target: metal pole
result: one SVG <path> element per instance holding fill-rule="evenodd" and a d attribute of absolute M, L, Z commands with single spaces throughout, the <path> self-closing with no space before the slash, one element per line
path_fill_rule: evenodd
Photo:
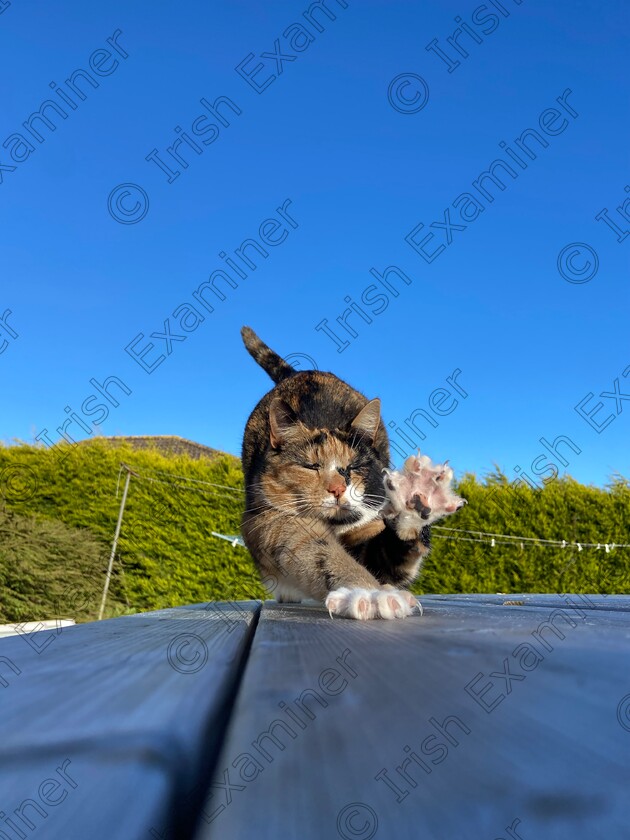
<path fill-rule="evenodd" d="M 132 472 L 126 465 L 122 465 L 127 471 L 121 504 L 109 561 L 104 588 L 98 617 L 98 621 L 102 620 L 105 606 L 106 599 L 110 583 L 115 552 L 121 528 L 123 513 L 127 497 L 128 489 Z"/>

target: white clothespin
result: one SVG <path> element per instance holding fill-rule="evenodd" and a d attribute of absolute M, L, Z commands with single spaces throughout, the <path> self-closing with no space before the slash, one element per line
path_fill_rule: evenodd
<path fill-rule="evenodd" d="M 562 542 L 562 547 L 563 549 L 566 548 L 566 544 L 567 546 L 566 540 L 563 539 Z"/>
<path fill-rule="evenodd" d="M 605 549 L 606 553 L 609 553 L 610 549 L 609 550 L 609 545 L 607 544 L 605 544 Z"/>
<path fill-rule="evenodd" d="M 491 541 L 491 547 L 495 547 L 495 538 L 492 538 Z"/>
<path fill-rule="evenodd" d="M 236 547 L 238 544 L 238 537 L 232 541 L 232 547 Z"/>
<path fill-rule="evenodd" d="M 521 552 L 524 548 L 523 541 L 522 543 L 521 541 L 520 546 Z"/>
<path fill-rule="evenodd" d="M 596 551 L 597 550 L 601 549 L 601 544 L 598 543 L 596 547 Z"/>
<path fill-rule="evenodd" d="M 577 543 L 578 551 L 582 552 L 582 547 L 580 543 Z"/>

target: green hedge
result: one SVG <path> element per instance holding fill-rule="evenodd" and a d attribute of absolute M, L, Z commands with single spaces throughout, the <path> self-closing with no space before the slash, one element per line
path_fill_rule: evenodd
<path fill-rule="evenodd" d="M 118 572 L 112 583 L 112 604 L 126 604 L 135 611 L 213 600 L 231 600 L 260 597 L 265 594 L 248 553 L 212 536 L 211 531 L 238 535 L 243 504 L 241 463 L 232 456 L 195 460 L 183 455 L 165 455 L 156 450 L 135 450 L 128 444 L 111 444 L 104 440 L 63 447 L 64 458 L 49 449 L 20 445 L 0 448 L 0 489 L 6 510 L 43 519 L 57 520 L 76 529 L 87 529 L 105 552 L 84 571 L 95 591 L 91 617 L 96 617 L 123 489 L 124 473 L 119 477 L 120 462 L 128 463 L 140 475 L 132 477 L 115 562 Z M 34 618 L 44 617 L 39 602 L 33 602 Z M 230 491 L 197 483 L 208 482 L 236 488 Z M 46 607 L 50 610 L 55 606 L 52 586 Z M 16 617 L 3 606 L 2 615 L 12 621 Z M 6 563 L 0 552 L 0 565 Z"/>
<path fill-rule="evenodd" d="M 630 543 L 630 484 L 619 476 L 604 489 L 583 485 L 568 477 L 549 482 L 542 490 L 533 490 L 525 485 L 513 487 L 502 473 L 495 473 L 482 482 L 467 474 L 459 484 L 459 491 L 469 504 L 451 518 L 439 523 L 444 527 L 581 543 L 601 543 L 601 548 L 545 547 L 525 541 L 514 545 L 497 544 L 491 548 L 489 537 L 483 537 L 483 542 L 467 542 L 461 538 L 480 539 L 474 534 L 457 534 L 458 540 L 445 540 L 446 536 L 456 536 L 440 528 L 434 528 L 434 547 L 423 567 L 417 591 L 442 593 L 451 592 L 515 593 L 520 592 L 579 592 L 630 593 L 630 549 L 618 548 L 606 552 L 605 544 Z"/>
<path fill-rule="evenodd" d="M 239 460 L 229 455 L 197 459 L 100 440 L 62 449 L 63 458 L 51 450 L 21 444 L 0 448 L 0 582 L 3 588 L 0 609 L 2 620 L 39 619 L 65 613 L 82 620 L 96 617 L 125 477 L 118 474 L 123 461 L 139 474 L 132 477 L 116 559 L 107 615 L 213 600 L 238 600 L 265 596 L 248 552 L 212 536 L 211 531 L 237 535 L 243 504 L 243 479 Z M 490 546 L 489 541 L 477 542 L 443 537 L 456 535 L 436 529 L 433 549 L 417 585 L 416 592 L 630 592 L 630 550 L 547 548 L 525 544 Z M 445 527 L 582 542 L 630 543 L 630 489 L 626 480 L 618 479 L 605 489 L 583 486 L 569 478 L 554 481 L 540 491 L 511 487 L 504 476 L 496 474 L 482 482 L 467 474 L 458 489 L 470 504 L 441 525 Z M 75 599 L 59 604 L 69 586 Z M 79 579 L 83 587 L 72 589 Z"/>
<path fill-rule="evenodd" d="M 67 617 L 88 621 L 95 617 L 95 606 L 101 595 L 107 563 L 105 547 L 88 530 L 69 527 L 60 522 L 0 511 L 0 620 L 17 622 L 44 618 Z M 128 606 L 113 594 L 108 603 L 108 616 L 120 614 L 128 611 Z"/>

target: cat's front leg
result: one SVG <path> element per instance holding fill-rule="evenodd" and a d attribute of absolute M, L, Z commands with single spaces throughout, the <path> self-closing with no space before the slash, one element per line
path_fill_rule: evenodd
<path fill-rule="evenodd" d="M 466 504 L 466 500 L 455 494 L 451 486 L 453 478 L 453 470 L 446 464 L 433 464 L 429 456 L 411 456 L 405 463 L 402 471 L 385 470 L 384 483 L 387 500 L 383 515 L 400 538 L 406 541 L 418 539 L 423 529 L 446 516 L 451 515 Z"/>
<path fill-rule="evenodd" d="M 297 517 L 281 520 L 270 512 L 267 527 L 261 527 L 259 517 L 251 522 L 244 516 L 242 531 L 245 541 L 259 568 L 266 584 L 279 601 L 289 600 L 295 594 L 323 602 L 331 616 L 341 616 L 360 620 L 401 618 L 410 615 L 418 606 L 414 597 L 408 593 L 391 587 L 383 587 L 380 580 L 361 564 L 341 545 L 332 528 L 323 522 L 305 517 Z"/>
<path fill-rule="evenodd" d="M 419 605 L 414 597 L 409 593 L 390 586 L 385 586 L 349 553 L 331 533 L 317 540 L 316 545 L 304 546 L 302 550 L 308 550 L 315 562 L 315 566 L 323 579 L 320 583 L 325 585 L 327 592 L 323 599 L 331 617 L 335 615 L 359 620 L 403 618 L 412 614 Z"/>

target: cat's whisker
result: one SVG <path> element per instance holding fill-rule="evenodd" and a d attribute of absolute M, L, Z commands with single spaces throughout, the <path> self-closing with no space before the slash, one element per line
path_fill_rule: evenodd
<path fill-rule="evenodd" d="M 251 507 L 246 507 L 246 511 L 256 510 L 265 508 L 268 509 L 272 506 L 272 500 L 264 500 L 259 504 L 255 506 Z M 279 506 L 286 507 L 290 506 L 293 502 L 293 500 L 289 501 L 283 501 Z"/>
<path fill-rule="evenodd" d="M 275 516 L 271 516 L 267 517 L 262 521 L 255 524 L 251 527 L 248 527 L 248 531 L 247 535 L 250 538 L 259 531 L 262 527 L 268 528 L 269 526 L 274 524 L 286 514 L 280 512 Z"/>
<path fill-rule="evenodd" d="M 246 512 L 249 513 L 262 508 L 260 512 L 251 517 L 250 520 L 256 519 L 265 514 L 270 514 L 277 513 L 286 515 L 292 513 L 296 514 L 307 508 L 312 507 L 311 503 L 305 500 L 293 500 L 279 505 L 275 505 L 268 503 L 257 508 L 247 510 Z"/>
<path fill-rule="evenodd" d="M 299 512 L 292 508 L 283 508 L 279 509 L 267 508 L 248 517 L 249 524 L 263 518 L 263 522 L 265 519 L 269 520 L 273 517 L 274 519 L 278 516 L 295 516 Z"/>
<path fill-rule="evenodd" d="M 266 495 L 264 489 L 261 484 L 261 488 L 263 491 L 263 499 L 258 507 L 264 507 L 265 505 L 269 506 L 274 504 L 274 498 L 267 493 Z M 283 504 L 290 505 L 296 502 L 303 501 L 299 498 L 295 499 L 284 500 L 280 503 Z M 248 508 L 248 510 L 254 509 L 256 508 Z"/>
<path fill-rule="evenodd" d="M 267 513 L 269 514 L 274 513 L 289 513 L 298 509 L 293 505 L 286 504 L 278 507 L 270 505 L 261 506 L 261 509 L 250 518 L 255 519 Z M 246 511 L 247 513 L 254 512 L 254 509 L 250 511 Z"/>
<path fill-rule="evenodd" d="M 284 517 L 286 519 L 286 514 L 282 513 L 275 517 L 267 518 L 261 522 L 255 524 L 252 528 L 248 530 L 248 536 L 250 537 L 255 534 L 259 532 L 262 528 L 269 528 L 270 525 L 274 525 Z"/>

